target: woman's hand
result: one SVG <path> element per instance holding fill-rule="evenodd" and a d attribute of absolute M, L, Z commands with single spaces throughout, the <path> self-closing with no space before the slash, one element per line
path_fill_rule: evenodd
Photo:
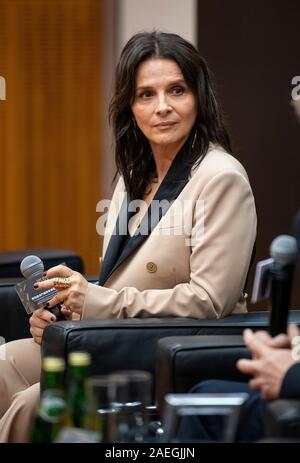
<path fill-rule="evenodd" d="M 59 265 L 48 270 L 45 276 L 47 280 L 38 283 L 37 290 L 45 290 L 54 287 L 54 281 L 56 277 L 66 278 L 70 284 L 69 288 L 63 289 L 58 288 L 57 294 L 47 303 L 47 309 L 51 310 L 51 308 L 61 302 L 65 305 L 62 310 L 62 314 L 70 316 L 71 311 L 81 315 L 85 299 L 88 283 L 86 279 L 79 273 L 63 265 Z"/>
<path fill-rule="evenodd" d="M 29 321 L 30 325 L 30 331 L 36 343 L 41 344 L 43 333 L 46 326 L 56 321 L 56 316 L 48 310 L 42 308 L 34 311 L 31 316 Z M 62 306 L 61 309 L 62 314 L 64 315 L 66 319 L 71 319 L 72 315 L 72 312 L 64 306 Z"/>
<path fill-rule="evenodd" d="M 30 325 L 30 331 L 32 335 L 35 342 L 39 344 L 41 344 L 41 342 L 43 334 L 45 327 L 52 323 L 56 320 L 56 318 L 52 313 L 42 308 L 34 311 L 29 321 Z"/>

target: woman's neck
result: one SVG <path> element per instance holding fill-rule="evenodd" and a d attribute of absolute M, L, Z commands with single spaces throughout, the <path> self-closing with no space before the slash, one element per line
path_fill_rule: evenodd
<path fill-rule="evenodd" d="M 172 163 L 172 160 L 162 160 L 160 159 L 156 162 L 155 160 L 156 166 L 157 177 L 157 182 L 160 183 L 162 182 Z"/>
<path fill-rule="evenodd" d="M 161 183 L 170 167 L 173 161 L 185 142 L 187 137 L 185 139 L 175 145 L 170 145 L 164 146 L 151 144 L 152 151 L 154 159 L 156 165 L 157 179 L 159 183 Z"/>
<path fill-rule="evenodd" d="M 178 151 L 174 152 L 174 150 L 171 151 L 170 149 L 162 147 L 157 148 L 159 149 L 153 149 L 153 157 L 156 165 L 157 179 L 158 182 L 161 183 L 169 169 L 172 163 L 176 156 Z"/>

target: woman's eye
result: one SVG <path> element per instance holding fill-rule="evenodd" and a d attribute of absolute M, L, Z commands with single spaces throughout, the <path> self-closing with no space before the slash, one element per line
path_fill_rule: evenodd
<path fill-rule="evenodd" d="M 147 99 L 151 97 L 152 96 L 152 92 L 150 91 L 144 91 L 138 96 L 143 99 Z"/>
<path fill-rule="evenodd" d="M 184 91 L 183 87 L 177 86 L 172 88 L 172 93 L 175 95 L 180 95 L 184 93 Z"/>

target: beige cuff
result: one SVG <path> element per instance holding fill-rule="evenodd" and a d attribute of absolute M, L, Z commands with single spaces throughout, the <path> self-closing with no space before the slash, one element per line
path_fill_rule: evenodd
<path fill-rule="evenodd" d="M 84 303 L 81 316 L 81 319 L 91 320 L 92 319 L 108 319 L 117 318 L 117 314 L 114 314 L 115 310 L 111 310 L 117 306 L 117 293 L 115 290 L 99 286 L 89 282 Z"/>

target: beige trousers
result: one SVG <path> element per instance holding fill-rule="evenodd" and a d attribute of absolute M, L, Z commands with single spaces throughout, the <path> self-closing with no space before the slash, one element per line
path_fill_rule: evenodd
<path fill-rule="evenodd" d="M 40 347 L 32 338 L 13 341 L 3 345 L 0 348 L 0 443 L 9 442 L 30 442 L 32 420 L 39 400 L 40 389 L 39 384 L 41 369 L 41 356 Z"/>

